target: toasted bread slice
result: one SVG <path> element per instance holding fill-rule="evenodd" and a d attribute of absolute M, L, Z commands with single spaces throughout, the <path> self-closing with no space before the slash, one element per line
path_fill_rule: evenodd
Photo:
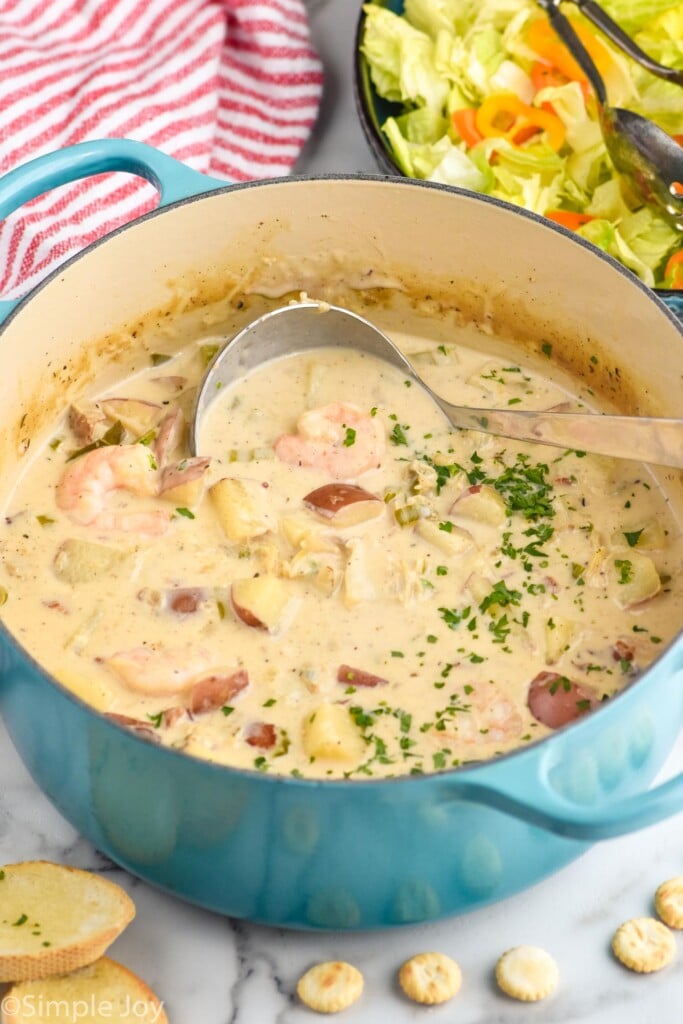
<path fill-rule="evenodd" d="M 140 1024 L 169 1024 L 162 1003 L 143 981 L 122 965 L 103 956 L 95 962 L 71 974 L 23 982 L 15 985 L 6 993 L 2 1002 L 1 1024 L 65 1024 L 79 1019 L 91 1024 L 131 1024 L 132 1020 Z"/>
<path fill-rule="evenodd" d="M 70 972 L 91 963 L 99 958 L 135 915 L 135 905 L 122 888 L 96 874 L 44 861 L 33 861 L 0 867 L 0 982 L 36 979 Z"/>

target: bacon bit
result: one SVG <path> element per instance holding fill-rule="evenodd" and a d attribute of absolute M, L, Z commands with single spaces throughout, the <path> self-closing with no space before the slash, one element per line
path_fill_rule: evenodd
<path fill-rule="evenodd" d="M 163 711 L 161 721 L 164 727 L 169 728 L 182 719 L 191 717 L 190 713 L 186 707 L 174 706 Z"/>
<path fill-rule="evenodd" d="M 247 728 L 245 738 L 247 743 L 251 746 L 266 749 L 272 748 L 276 744 L 277 735 L 275 727 L 271 723 L 254 723 Z"/>
<path fill-rule="evenodd" d="M 182 615 L 191 614 L 196 612 L 202 602 L 207 599 L 207 591 L 202 588 L 177 588 L 166 592 L 166 596 L 168 608 L 177 614 Z"/>
<path fill-rule="evenodd" d="M 157 436 L 153 445 L 153 450 L 159 465 L 163 466 L 173 452 L 179 445 L 184 428 L 184 417 L 181 409 L 173 409 L 167 413 L 160 423 Z"/>
<path fill-rule="evenodd" d="M 339 667 L 337 674 L 337 681 L 344 684 L 365 687 L 374 687 L 380 685 L 387 685 L 389 681 L 386 679 L 365 671 L 344 664 Z"/>
<path fill-rule="evenodd" d="M 143 721 L 124 715 L 109 712 L 105 712 L 105 717 L 116 724 L 123 726 L 129 729 L 142 739 L 156 743 L 160 743 L 160 738 L 155 729 L 147 723 Z"/>
<path fill-rule="evenodd" d="M 249 685 L 248 673 L 241 669 L 227 675 L 214 674 L 194 684 L 190 694 L 189 710 L 194 714 L 199 714 L 215 710 L 226 704 Z"/>
<path fill-rule="evenodd" d="M 67 615 L 71 613 L 60 601 L 56 600 L 43 600 L 43 605 L 49 609 L 58 611 L 63 614 Z"/>
<path fill-rule="evenodd" d="M 612 656 L 615 661 L 626 661 L 630 662 L 634 660 L 635 654 L 635 649 L 633 645 L 622 639 L 618 639 L 612 647 Z"/>

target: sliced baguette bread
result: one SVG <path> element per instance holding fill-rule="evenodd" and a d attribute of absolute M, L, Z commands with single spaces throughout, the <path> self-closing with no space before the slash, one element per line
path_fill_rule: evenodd
<path fill-rule="evenodd" d="M 99 958 L 135 915 L 135 905 L 122 888 L 96 874 L 44 861 L 32 861 L 0 867 L 0 982 L 36 979 L 70 972 L 91 963 Z"/>
<path fill-rule="evenodd" d="M 162 1003 L 143 981 L 122 965 L 103 956 L 95 962 L 68 975 L 22 982 L 13 986 L 5 995 L 2 1001 L 1 1024 L 70 1024 L 76 1020 L 94 1024 L 169 1024 Z"/>

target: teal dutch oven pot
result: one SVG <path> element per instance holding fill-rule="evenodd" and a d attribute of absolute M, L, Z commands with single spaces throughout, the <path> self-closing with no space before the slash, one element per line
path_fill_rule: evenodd
<path fill-rule="evenodd" d="M 677 638 L 639 680 L 591 715 L 526 748 L 495 760 L 433 775 L 362 781 L 312 781 L 225 768 L 154 744 L 109 721 L 48 675 L 14 636 L 0 630 L 0 713 L 32 777 L 67 820 L 111 859 L 157 887 L 220 913 L 281 926 L 344 929 L 385 927 L 461 913 L 524 889 L 576 859 L 593 841 L 635 830 L 683 810 L 683 775 L 652 786 L 683 725 L 683 638 Z M 680 414 L 683 338 L 675 313 L 614 261 L 554 225 L 489 198 L 439 186 L 374 177 L 297 178 L 230 186 L 205 177 L 143 145 L 122 139 L 82 144 L 36 160 L 0 179 L 0 218 L 41 192 L 84 176 L 118 169 L 150 180 L 160 192 L 160 208 L 95 244 L 64 265 L 22 301 L 1 304 L 0 469 L 5 487 L 25 459 L 27 412 L 68 392 L 68 367 L 83 366 L 88 345 L 170 302 L 169 281 L 208 282 L 226 274 L 237 279 L 264 256 L 288 262 L 293 271 L 334 254 L 336 267 L 346 258 L 418 282 L 445 281 L 504 301 L 521 318 L 578 339 L 596 339 L 615 365 L 638 372 L 644 396 L 666 415 Z M 663 479 L 673 502 L 683 507 L 680 479 L 671 471 Z"/>

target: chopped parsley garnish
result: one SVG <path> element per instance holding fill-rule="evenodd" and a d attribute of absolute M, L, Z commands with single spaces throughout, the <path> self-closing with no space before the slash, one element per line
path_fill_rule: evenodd
<path fill-rule="evenodd" d="M 164 353 L 154 352 L 156 353 L 151 353 L 151 362 L 153 366 L 158 366 L 170 360 L 171 356 Z"/>
<path fill-rule="evenodd" d="M 456 609 L 449 609 L 441 606 L 438 610 L 444 623 L 451 629 L 456 629 L 459 624 L 470 616 L 471 607 L 467 606 L 466 608 L 460 611 Z"/>
<path fill-rule="evenodd" d="M 444 576 L 448 574 L 448 569 L 445 565 L 440 565 L 436 567 L 436 575 L 440 576 Z"/>
<path fill-rule="evenodd" d="M 506 607 L 510 605 L 519 605 L 522 595 L 520 591 L 509 589 L 503 580 L 499 580 L 493 587 L 491 593 L 484 598 L 478 607 L 482 613 L 486 611 L 495 605 L 502 607 Z"/>
<path fill-rule="evenodd" d="M 394 445 L 401 446 L 399 445 L 408 446 L 408 440 L 404 431 L 409 428 L 406 426 L 402 427 L 399 423 L 396 423 L 390 435 L 390 440 Z"/>
<path fill-rule="evenodd" d="M 24 925 L 28 919 L 28 916 L 24 913 L 16 920 L 18 921 L 13 922 L 13 927 L 16 927 Z"/>
<path fill-rule="evenodd" d="M 618 583 L 623 585 L 632 581 L 633 577 L 633 566 L 631 561 L 626 559 L 615 559 L 614 565 L 619 572 L 619 576 Z"/>
<path fill-rule="evenodd" d="M 163 718 L 164 714 L 163 710 L 155 714 L 147 714 L 147 716 L 150 721 L 155 728 L 160 728 Z"/>
<path fill-rule="evenodd" d="M 623 531 L 623 534 L 626 540 L 629 547 L 635 547 L 638 543 L 639 539 L 643 532 L 642 527 L 640 530 L 634 531 Z"/>
<path fill-rule="evenodd" d="M 342 444 L 346 447 L 350 447 L 355 443 L 356 439 L 356 430 L 350 427 L 346 427 L 345 432 L 345 436 Z"/>
<path fill-rule="evenodd" d="M 222 714 L 227 717 L 233 713 L 235 709 L 231 706 L 226 705 L 221 707 Z"/>
<path fill-rule="evenodd" d="M 175 509 L 176 513 L 181 516 L 190 519 L 195 519 L 195 515 L 192 511 L 185 507 L 180 507 Z"/>
<path fill-rule="evenodd" d="M 570 692 L 572 684 L 568 678 L 564 676 L 560 676 L 551 683 L 548 689 L 551 695 L 555 695 L 561 686 L 564 692 Z"/>

